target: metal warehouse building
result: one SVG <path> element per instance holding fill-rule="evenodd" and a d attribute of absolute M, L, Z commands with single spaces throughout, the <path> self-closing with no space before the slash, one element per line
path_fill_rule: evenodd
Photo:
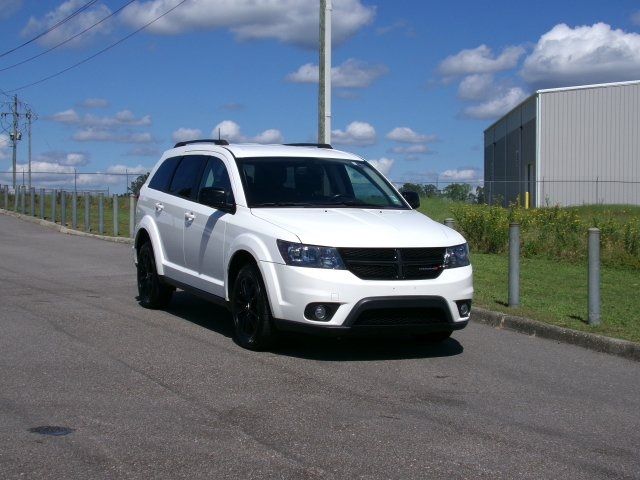
<path fill-rule="evenodd" d="M 487 202 L 506 205 L 518 201 L 523 204 L 528 196 L 531 206 L 595 204 L 640 204 L 640 81 L 539 90 L 484 131 L 484 177 Z"/>

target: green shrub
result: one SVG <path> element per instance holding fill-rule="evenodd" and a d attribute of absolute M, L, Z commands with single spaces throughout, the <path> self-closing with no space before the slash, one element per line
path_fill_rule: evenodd
<path fill-rule="evenodd" d="M 508 249 L 508 231 L 510 222 L 518 222 L 521 227 L 521 252 L 524 257 L 541 257 L 572 262 L 586 261 L 587 255 L 588 227 L 598 227 L 601 231 L 601 257 L 603 265 L 624 266 L 640 269 L 640 216 L 613 207 L 609 210 L 602 210 L 595 216 L 582 216 L 579 208 L 548 207 L 529 210 L 514 205 L 507 209 L 499 206 L 456 204 L 451 210 L 459 229 L 467 239 L 472 250 L 482 253 L 505 253 Z"/>

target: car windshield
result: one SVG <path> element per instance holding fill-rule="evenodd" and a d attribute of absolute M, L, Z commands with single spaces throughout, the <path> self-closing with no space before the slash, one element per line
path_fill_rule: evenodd
<path fill-rule="evenodd" d="M 345 207 L 399 209 L 408 209 L 404 201 L 384 178 L 365 161 L 319 158 L 277 157 L 241 158 L 237 160 L 249 207 Z"/>

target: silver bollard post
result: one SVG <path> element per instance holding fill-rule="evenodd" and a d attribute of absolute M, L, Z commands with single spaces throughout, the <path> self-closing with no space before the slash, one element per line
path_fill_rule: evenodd
<path fill-rule="evenodd" d="M 454 229 L 455 222 L 453 218 L 446 218 L 444 221 L 444 225 L 450 228 Z"/>
<path fill-rule="evenodd" d="M 30 215 L 35 217 L 35 189 L 36 188 L 32 187 L 30 189 Z"/>
<path fill-rule="evenodd" d="M 588 233 L 588 320 L 588 324 L 595 326 L 601 324 L 600 305 L 600 230 L 597 228 L 589 228 Z"/>
<path fill-rule="evenodd" d="M 517 223 L 511 223 L 509 227 L 509 263 L 508 286 L 508 307 L 515 307 L 519 306 L 520 268 L 520 225 Z"/>
<path fill-rule="evenodd" d="M 62 189 L 60 193 L 61 215 L 61 219 L 60 223 L 62 227 L 66 226 L 66 192 Z"/>
<path fill-rule="evenodd" d="M 129 237 L 133 239 L 135 227 L 135 196 L 132 194 L 130 194 L 129 211 Z"/>
<path fill-rule="evenodd" d="M 45 218 L 45 189 L 40 187 L 39 206 L 40 214 L 40 218 L 43 219 Z"/>
<path fill-rule="evenodd" d="M 72 194 L 72 227 L 74 230 L 77 229 L 77 193 L 75 189 Z"/>
<path fill-rule="evenodd" d="M 19 189 L 21 190 L 20 201 L 20 213 L 25 214 L 26 212 L 26 207 L 25 205 L 26 201 L 25 196 L 26 198 L 26 188 L 27 187 L 23 186 Z"/>
<path fill-rule="evenodd" d="M 90 230 L 90 217 L 91 201 L 90 192 L 85 192 L 84 195 L 84 228 L 85 232 L 89 232 Z"/>
<path fill-rule="evenodd" d="M 118 236 L 118 199 L 117 194 L 113 194 L 113 236 L 116 237 Z"/>
<path fill-rule="evenodd" d="M 99 201 L 98 205 L 99 215 L 99 224 L 98 231 L 100 235 L 104 235 L 104 193 L 100 191 L 99 196 Z"/>
<path fill-rule="evenodd" d="M 4 208 L 5 210 L 9 210 L 9 197 L 8 195 L 9 191 L 9 187 L 10 186 L 6 185 L 4 187 Z"/>
<path fill-rule="evenodd" d="M 51 196 L 51 216 L 50 220 L 54 223 L 56 222 L 56 212 L 57 194 L 57 190 L 53 188 Z"/>

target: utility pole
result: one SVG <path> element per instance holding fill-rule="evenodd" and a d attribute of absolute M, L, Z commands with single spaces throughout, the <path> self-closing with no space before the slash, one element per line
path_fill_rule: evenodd
<path fill-rule="evenodd" d="M 332 0 L 320 0 L 319 56 L 319 96 L 318 101 L 319 105 L 318 112 L 318 142 L 330 144 L 331 140 L 331 34 Z"/>
<path fill-rule="evenodd" d="M 29 191 L 31 191 L 32 185 L 32 164 L 31 166 L 32 157 L 32 113 L 29 108 L 26 113 L 27 123 L 28 121 L 28 183 Z"/>
<path fill-rule="evenodd" d="M 17 156 L 18 127 L 18 102 L 17 95 L 14 95 L 14 100 L 12 114 L 13 112 L 13 128 L 11 136 L 12 142 L 12 157 L 13 179 L 13 187 L 15 192 L 16 186 L 16 178 Z"/>

